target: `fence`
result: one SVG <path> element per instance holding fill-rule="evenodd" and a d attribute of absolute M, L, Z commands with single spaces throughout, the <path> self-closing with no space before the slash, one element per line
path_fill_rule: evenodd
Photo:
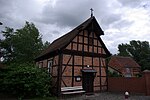
<path fill-rule="evenodd" d="M 150 71 L 144 71 L 143 74 L 143 76 L 139 78 L 133 77 L 129 78 L 121 77 L 109 77 L 108 80 L 108 91 L 113 92 L 123 92 L 127 91 L 131 93 L 141 93 L 146 95 L 150 95 Z"/>

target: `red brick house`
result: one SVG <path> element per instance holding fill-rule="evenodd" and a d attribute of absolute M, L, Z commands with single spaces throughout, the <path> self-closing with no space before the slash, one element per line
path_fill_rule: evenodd
<path fill-rule="evenodd" d="M 100 37 L 102 35 L 104 35 L 104 33 L 100 27 L 95 17 L 91 15 L 91 17 L 71 31 L 59 38 L 52 42 L 52 43 L 45 51 L 44 50 L 40 56 L 35 59 L 36 63 L 39 67 L 46 68 L 52 77 L 52 79 L 53 83 L 52 83 L 54 91 L 54 92 L 58 94 L 56 95 L 67 94 L 67 91 L 64 90 L 81 89 L 82 89 L 87 92 L 104 91 L 108 90 L 107 89 L 107 82 L 106 67 L 106 63 L 105 59 L 111 55 Z M 68 92 L 70 93 L 74 93 L 76 92 L 70 91 Z"/>
<path fill-rule="evenodd" d="M 130 57 L 115 56 L 112 56 L 108 64 L 109 68 L 108 67 L 109 71 L 114 71 L 120 74 L 125 77 L 134 77 L 141 72 L 141 69 L 138 63 L 137 63 Z"/>

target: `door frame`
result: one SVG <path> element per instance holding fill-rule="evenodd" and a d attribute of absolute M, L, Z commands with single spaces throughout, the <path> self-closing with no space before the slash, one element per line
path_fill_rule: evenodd
<path fill-rule="evenodd" d="M 82 72 L 82 86 L 83 88 L 87 93 L 95 91 L 94 90 L 94 79 L 96 75 L 97 71 L 96 73 L 96 70 L 92 69 L 85 69 L 81 70 Z M 84 85 L 89 85 L 87 86 Z M 92 86 L 89 86 L 90 85 Z"/>

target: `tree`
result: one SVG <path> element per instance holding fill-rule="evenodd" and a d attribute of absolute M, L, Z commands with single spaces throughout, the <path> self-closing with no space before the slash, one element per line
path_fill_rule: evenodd
<path fill-rule="evenodd" d="M 127 48 L 128 48 L 128 44 L 122 44 L 124 43 L 118 45 L 118 47 L 119 51 L 118 49 L 119 52 L 118 55 L 123 56 L 130 56 L 130 55 Z"/>
<path fill-rule="evenodd" d="M 51 86 L 51 82 L 50 77 L 48 73 L 42 69 L 40 69 L 31 62 L 33 62 L 35 57 L 45 48 L 47 48 L 50 43 L 48 42 L 43 43 L 42 40 L 42 38 L 38 30 L 33 23 L 26 22 L 24 27 L 20 29 L 15 30 L 12 28 L 6 27 L 4 31 L 2 31 L 2 36 L 3 34 L 4 39 L 0 40 L 0 58 L 1 56 L 4 58 L 4 62 L 9 65 L 3 69 L 0 69 L 0 92 L 3 93 L 8 93 L 16 95 L 20 97 L 39 96 L 44 96 L 49 95 L 50 90 L 49 90 Z"/>
<path fill-rule="evenodd" d="M 3 30 L 2 33 L 3 37 L 4 35 L 4 39 L 0 41 L 0 45 L 4 60 L 4 62 L 8 63 L 15 62 L 21 63 L 28 62 L 33 62 L 34 58 L 44 49 L 43 44 L 41 36 L 38 30 L 33 23 L 26 22 L 24 27 L 15 31 L 14 30 L 13 28 L 6 27 L 4 32 Z"/>
<path fill-rule="evenodd" d="M 150 47 L 149 42 L 145 41 L 139 41 L 131 40 L 129 44 L 125 43 L 127 44 L 119 44 L 118 47 L 119 51 L 118 49 L 119 52 L 118 55 L 123 56 L 130 56 L 141 66 L 142 70 L 148 69 L 149 71 L 150 69 L 150 61 L 149 63 L 150 59 Z"/>
<path fill-rule="evenodd" d="M 4 69 L 0 69 L 0 93 L 8 94 L 16 96 L 21 99 L 26 97 L 26 98 L 38 96 L 50 96 L 51 84 L 51 78 L 46 70 L 38 68 L 37 66 L 30 64 L 13 64 L 8 67 Z"/>
<path fill-rule="evenodd" d="M 33 61 L 34 58 L 39 54 L 42 49 L 43 45 L 41 36 L 40 35 L 38 30 L 32 22 L 31 24 L 28 22 L 26 22 L 25 26 L 21 29 L 16 30 L 15 34 L 13 38 L 13 41 L 14 45 L 13 43 L 14 48 L 14 52 L 15 60 L 19 62 L 23 62 L 25 61 L 29 62 Z"/>
<path fill-rule="evenodd" d="M 48 48 L 48 47 L 50 44 L 50 42 L 46 41 L 43 46 L 43 50 Z"/>
<path fill-rule="evenodd" d="M 5 31 L 2 31 L 2 35 L 6 38 L 5 39 L 0 41 L 0 43 L 1 55 L 4 59 L 5 57 L 4 62 L 8 62 L 12 61 L 12 54 L 13 50 L 12 45 L 12 38 L 14 34 L 14 29 L 13 28 L 5 27 Z"/>

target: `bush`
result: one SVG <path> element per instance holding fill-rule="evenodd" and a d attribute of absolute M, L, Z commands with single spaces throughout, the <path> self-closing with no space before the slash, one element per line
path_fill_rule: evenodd
<path fill-rule="evenodd" d="M 0 70 L 0 92 L 12 94 L 19 97 L 20 98 L 29 97 L 33 97 L 37 96 L 41 97 L 50 95 L 50 91 L 49 93 L 51 86 L 51 81 L 50 77 L 46 71 L 42 69 L 40 69 L 34 65 L 30 64 L 24 64 L 16 65 L 18 64 L 14 64 L 2 70 Z"/>
<path fill-rule="evenodd" d="M 108 76 L 111 77 L 123 77 L 121 75 L 116 72 L 112 72 L 108 70 Z"/>
<path fill-rule="evenodd" d="M 134 75 L 137 77 L 142 77 L 142 74 L 140 73 L 138 74 Z"/>

